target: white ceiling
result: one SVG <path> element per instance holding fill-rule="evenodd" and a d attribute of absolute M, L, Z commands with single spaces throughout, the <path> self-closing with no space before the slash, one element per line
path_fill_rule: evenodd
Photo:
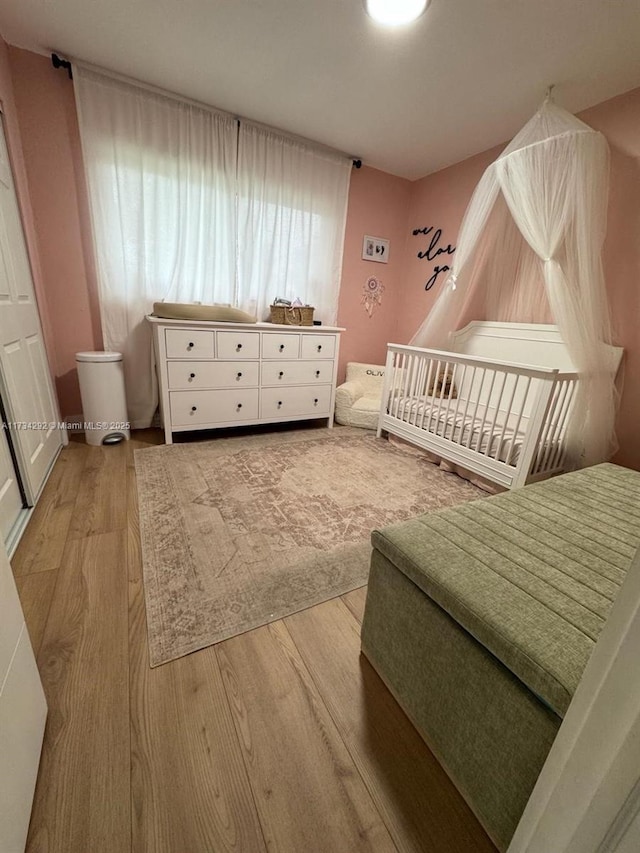
<path fill-rule="evenodd" d="M 555 100 L 575 112 L 640 85 L 640 0 L 434 0 L 426 14 L 413 26 L 393 31 L 375 25 L 366 15 L 359 0 L 0 0 L 0 32 L 7 42 L 41 53 L 57 51 L 343 150 L 384 171 L 415 179 L 509 139 L 532 114 L 550 83 L 556 83 Z"/>

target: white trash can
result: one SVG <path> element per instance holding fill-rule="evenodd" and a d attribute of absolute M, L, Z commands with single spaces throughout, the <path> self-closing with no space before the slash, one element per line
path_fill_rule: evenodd
<path fill-rule="evenodd" d="M 117 352 L 76 352 L 76 361 L 82 402 L 85 436 L 88 444 L 96 445 L 117 443 L 130 437 L 125 391 L 122 354 Z"/>

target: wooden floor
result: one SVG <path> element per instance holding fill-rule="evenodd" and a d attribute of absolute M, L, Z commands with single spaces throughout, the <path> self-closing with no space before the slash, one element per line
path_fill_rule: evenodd
<path fill-rule="evenodd" d="M 13 560 L 14 572 L 50 708 L 27 849 L 41 853 L 205 853 L 279 851 L 286 853 L 357 853 L 361 851 L 428 851 L 432 853 L 488 853 L 495 850 L 455 789 L 359 651 L 359 629 L 365 600 L 362 589 L 162 666 L 149 669 L 133 451 L 161 441 L 161 432 L 149 430 L 118 446 L 90 447 L 77 438 L 62 452 Z"/>

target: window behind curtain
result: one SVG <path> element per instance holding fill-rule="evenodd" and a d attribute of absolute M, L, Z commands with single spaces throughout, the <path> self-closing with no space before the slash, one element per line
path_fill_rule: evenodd
<path fill-rule="evenodd" d="M 268 306 L 275 296 L 299 297 L 306 303 L 313 304 L 324 324 L 335 323 L 351 162 L 345 158 L 320 151 L 275 133 L 198 106 L 105 76 L 81 66 L 74 67 L 74 83 L 92 219 L 105 347 L 123 352 L 129 414 L 133 427 L 148 426 L 158 403 L 151 351 L 150 330 L 144 319 L 155 301 L 221 303 L 236 305 L 261 319 L 268 319 Z"/>
<path fill-rule="evenodd" d="M 261 319 L 268 316 L 268 306 L 275 296 L 297 297 L 316 308 L 316 314 L 326 325 L 336 322 L 351 162 L 344 157 L 320 150 L 267 129 L 242 122 L 239 129 L 238 160 L 238 292 L 244 306 Z"/>

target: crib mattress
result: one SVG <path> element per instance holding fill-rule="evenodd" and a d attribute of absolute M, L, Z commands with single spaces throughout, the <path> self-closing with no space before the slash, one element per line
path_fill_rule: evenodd
<path fill-rule="evenodd" d="M 515 467 L 520 456 L 526 425 L 525 417 L 518 426 L 512 422 L 514 418 L 506 418 L 500 411 L 494 421 L 495 410 L 488 410 L 485 419 L 485 407 L 480 406 L 477 410 L 473 403 L 468 406 L 465 401 L 443 399 L 442 404 L 437 397 L 400 397 L 391 406 L 392 416 L 459 445 Z M 537 450 L 533 465 L 540 454 L 552 459 L 561 444 L 555 439 L 546 441 Z"/>
<path fill-rule="evenodd" d="M 640 544 L 640 473 L 609 464 L 604 464 L 451 509 L 430 513 L 371 534 L 373 545 L 560 716 L 564 714 L 637 548 Z"/>

